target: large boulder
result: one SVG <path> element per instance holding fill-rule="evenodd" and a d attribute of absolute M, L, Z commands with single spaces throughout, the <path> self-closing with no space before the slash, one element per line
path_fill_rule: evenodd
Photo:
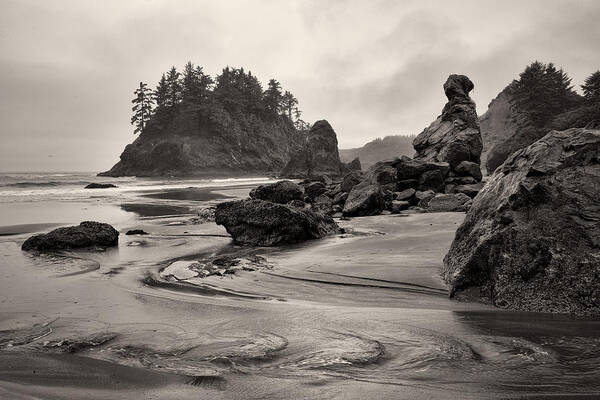
<path fill-rule="evenodd" d="M 442 277 L 451 286 L 451 296 L 485 299 L 499 307 L 531 311 L 585 314 L 600 314 L 600 171 L 600 131 L 576 128 L 563 131 L 552 131 L 536 142 L 510 156 L 502 166 L 498 168 L 481 192 L 476 196 L 463 224 L 459 228 L 449 251 L 445 257 Z"/>
<path fill-rule="evenodd" d="M 285 204 L 293 200 L 302 200 L 304 197 L 304 188 L 293 182 L 287 180 L 283 180 L 272 184 L 260 185 L 252 190 L 249 195 L 251 198 L 269 201 L 276 203 Z"/>
<path fill-rule="evenodd" d="M 248 199 L 221 203 L 217 205 L 215 216 L 216 223 L 224 226 L 235 242 L 241 244 L 257 246 L 271 246 L 288 243 L 294 243 L 312 239 L 321 238 L 337 232 L 339 228 L 332 218 L 317 212 L 288 205 L 274 203 L 261 200 Z"/>
<path fill-rule="evenodd" d="M 469 95 L 474 86 L 470 79 L 463 75 L 450 75 L 443 86 L 448 101 L 444 107 L 440 116 L 427 128 L 414 139 L 413 144 L 416 151 L 415 160 L 421 160 L 439 162 L 447 162 L 453 170 L 463 161 L 469 161 L 479 164 L 482 147 L 482 142 L 475 105 Z"/>
<path fill-rule="evenodd" d="M 365 180 L 352 188 L 347 198 L 343 208 L 343 214 L 346 216 L 361 216 L 376 215 L 381 213 L 385 206 L 385 203 L 382 191 L 380 186 L 369 181 Z"/>
<path fill-rule="evenodd" d="M 457 193 L 455 194 L 438 194 L 434 197 L 430 199 L 427 205 L 427 210 L 430 212 L 461 212 L 468 211 L 471 205 L 472 201 L 470 197 L 462 193 Z"/>
<path fill-rule="evenodd" d="M 340 186 L 341 191 L 344 192 L 349 193 L 355 185 L 359 184 L 363 179 L 363 173 L 359 171 L 352 171 L 350 172 L 344 176 Z"/>
<path fill-rule="evenodd" d="M 119 232 L 109 224 L 90 221 L 85 221 L 76 226 L 64 227 L 55 229 L 48 233 L 35 235 L 27 239 L 22 246 L 22 250 L 29 251 L 33 250 L 42 251 L 62 250 L 95 246 L 99 246 L 103 247 L 114 246 L 118 244 Z"/>
<path fill-rule="evenodd" d="M 313 177 L 325 175 L 332 177 L 342 176 L 347 170 L 346 166 L 340 161 L 338 147 L 337 137 L 335 132 L 329 123 L 325 120 L 321 120 L 314 123 L 307 136 L 305 145 L 301 151 L 294 155 L 281 172 L 281 176 L 291 178 L 300 178 Z"/>

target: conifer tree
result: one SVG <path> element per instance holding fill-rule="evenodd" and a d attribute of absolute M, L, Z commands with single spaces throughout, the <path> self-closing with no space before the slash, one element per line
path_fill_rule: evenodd
<path fill-rule="evenodd" d="M 293 121 L 292 117 L 292 113 L 294 109 L 294 107 L 298 104 L 298 100 L 294 97 L 292 93 L 286 90 L 282 97 L 282 104 L 283 110 L 287 115 L 291 122 L 292 121 Z"/>
<path fill-rule="evenodd" d="M 181 101 L 182 97 L 182 89 L 180 79 L 180 74 L 174 66 L 168 71 L 166 78 L 168 90 L 167 93 L 167 107 L 172 108 L 176 107 Z"/>
<path fill-rule="evenodd" d="M 600 70 L 598 70 L 585 79 L 584 83 L 581 87 L 583 91 L 586 101 L 589 101 L 595 103 L 597 102 L 600 103 Z"/>
<path fill-rule="evenodd" d="M 132 101 L 133 105 L 132 109 L 133 113 L 131 120 L 131 124 L 135 126 L 134 134 L 139 133 L 143 133 L 150 118 L 152 111 L 153 98 L 152 93 L 145 83 L 140 82 L 139 87 L 134 92 L 134 97 Z"/>
<path fill-rule="evenodd" d="M 268 89 L 264 92 L 263 99 L 267 113 L 270 117 L 274 117 L 278 115 L 281 109 L 282 101 L 281 85 L 277 80 L 271 79 L 268 84 Z"/>

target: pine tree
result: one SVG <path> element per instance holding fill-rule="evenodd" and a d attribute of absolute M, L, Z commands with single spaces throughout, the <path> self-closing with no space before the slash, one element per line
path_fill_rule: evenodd
<path fill-rule="evenodd" d="M 181 102 L 182 96 L 182 89 L 180 79 L 180 74 L 174 66 L 168 72 L 166 77 L 168 90 L 167 93 L 167 99 L 166 106 L 170 108 L 174 108 Z"/>
<path fill-rule="evenodd" d="M 294 107 L 298 104 L 298 100 L 294 97 L 292 93 L 286 90 L 282 97 L 282 106 L 283 110 L 287 115 L 291 122 L 292 121 L 293 121 L 292 117 L 292 113 L 294 109 Z"/>
<path fill-rule="evenodd" d="M 598 70 L 585 79 L 584 83 L 581 87 L 583 91 L 586 100 L 595 103 L 600 101 L 600 70 Z"/>
<path fill-rule="evenodd" d="M 134 134 L 139 133 L 143 133 L 152 113 L 152 108 L 153 100 L 152 93 L 145 83 L 140 82 L 139 87 L 134 92 L 134 97 L 132 101 L 133 105 L 132 109 L 133 113 L 131 120 L 131 124 L 135 126 Z"/>
<path fill-rule="evenodd" d="M 156 104 L 156 110 L 158 111 L 164 109 L 167 105 L 168 101 L 169 89 L 165 74 L 163 73 L 159 82 L 154 92 L 154 100 Z"/>
<path fill-rule="evenodd" d="M 277 116 L 281 110 L 282 100 L 281 86 L 279 82 L 275 79 L 271 79 L 268 84 L 268 89 L 264 92 L 263 99 L 265 106 L 266 111 L 269 117 L 273 118 Z"/>

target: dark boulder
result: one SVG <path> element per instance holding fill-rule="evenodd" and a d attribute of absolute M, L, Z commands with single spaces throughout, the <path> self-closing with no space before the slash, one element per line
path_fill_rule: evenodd
<path fill-rule="evenodd" d="M 394 199 L 397 200 L 410 200 L 414 196 L 416 192 L 415 189 L 410 188 L 399 192 L 395 192 L 394 195 Z"/>
<path fill-rule="evenodd" d="M 496 171 L 475 199 L 444 260 L 442 276 L 450 286 L 452 296 L 480 299 L 491 302 L 499 307 L 531 311 L 583 314 L 600 314 L 600 205 L 600 130 L 570 129 L 565 131 L 552 131 L 536 142 L 512 155 Z"/>
<path fill-rule="evenodd" d="M 335 177 L 341 176 L 348 171 L 346 166 L 340 161 L 338 147 L 337 137 L 335 132 L 329 123 L 325 120 L 321 120 L 314 123 L 307 136 L 305 145 L 301 151 L 294 155 L 282 171 L 280 175 L 284 177 L 293 178 L 299 178 L 314 177 L 324 175 Z"/>
<path fill-rule="evenodd" d="M 113 188 L 117 188 L 117 186 L 113 184 L 107 183 L 91 183 L 84 187 L 86 189 L 100 189 Z"/>
<path fill-rule="evenodd" d="M 249 199 L 237 201 L 224 202 L 217 205 L 215 216 L 217 224 L 223 225 L 236 243 L 257 246 L 271 246 L 288 243 L 294 243 L 312 239 L 317 239 L 338 232 L 339 228 L 332 218 L 323 214 L 309 210 L 260 200 Z"/>
<path fill-rule="evenodd" d="M 475 105 L 469 96 L 469 92 L 473 89 L 474 85 L 469 78 L 463 75 L 450 75 L 444 85 L 444 91 L 448 100 L 442 111 L 441 115 L 427 128 L 414 139 L 413 145 L 417 153 L 414 159 L 428 161 L 447 162 L 453 170 L 463 161 L 469 161 L 479 164 L 483 144 L 481 137 Z"/>
<path fill-rule="evenodd" d="M 436 170 L 440 171 L 441 175 L 445 177 L 448 175 L 450 168 L 449 164 L 445 162 L 433 162 L 429 161 L 412 159 L 406 156 L 402 156 L 401 158 L 394 160 L 392 165 L 397 169 L 397 179 L 400 181 L 412 179 L 418 180 L 421 175 L 427 171 Z"/>
<path fill-rule="evenodd" d="M 352 188 L 344 205 L 343 212 L 344 216 L 358 216 L 377 215 L 384 209 L 385 205 L 384 197 L 380 186 L 369 182 L 367 179 Z"/>
<path fill-rule="evenodd" d="M 85 221 L 76 226 L 64 227 L 56 229 L 46 234 L 40 234 L 32 236 L 25 241 L 22 246 L 22 250 L 29 251 L 33 250 L 42 251 L 60 250 L 98 246 L 105 247 L 118 245 L 118 240 L 119 232 L 109 224 L 90 221 Z"/>
<path fill-rule="evenodd" d="M 319 181 L 313 181 L 306 184 L 305 185 L 305 190 L 306 196 L 310 198 L 311 199 L 313 199 L 327 191 L 325 184 Z"/>
<path fill-rule="evenodd" d="M 341 184 L 341 191 L 344 192 L 349 193 L 355 185 L 359 184 L 363 179 L 363 173 L 359 171 L 352 171 L 344 176 L 342 181 Z"/>
<path fill-rule="evenodd" d="M 428 212 L 463 212 L 467 211 L 471 206 L 472 201 L 470 197 L 462 193 L 458 193 L 454 194 L 438 194 L 429 200 L 427 207 Z"/>
<path fill-rule="evenodd" d="M 472 177 L 477 182 L 482 181 L 482 175 L 480 165 L 476 163 L 469 161 L 462 161 L 455 169 L 456 173 L 462 176 L 467 177 Z"/>
<path fill-rule="evenodd" d="M 444 189 L 444 178 L 439 170 L 431 170 L 423 173 L 420 177 L 418 182 L 419 186 L 419 190 L 424 191 L 428 190 L 432 190 L 436 192 L 442 192 Z"/>
<path fill-rule="evenodd" d="M 132 230 L 128 230 L 126 233 L 126 235 L 144 235 L 149 234 L 143 230 L 139 229 L 134 229 Z"/>
<path fill-rule="evenodd" d="M 293 182 L 287 180 L 283 180 L 272 184 L 261 185 L 253 189 L 249 194 L 250 198 L 264 200 L 282 204 L 286 204 L 293 200 L 302 200 L 304 197 L 304 188 Z"/>

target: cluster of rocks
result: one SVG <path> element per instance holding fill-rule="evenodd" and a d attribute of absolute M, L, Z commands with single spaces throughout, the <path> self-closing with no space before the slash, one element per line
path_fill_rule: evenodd
<path fill-rule="evenodd" d="M 552 131 L 536 142 L 510 156 L 494 173 L 474 202 L 463 223 L 459 228 L 449 251 L 444 260 L 443 278 L 451 286 L 451 296 L 469 299 L 483 299 L 499 307 L 532 311 L 583 314 L 600 313 L 600 165 L 600 131 L 574 128 L 563 131 Z"/>
<path fill-rule="evenodd" d="M 103 247 L 116 246 L 118 243 L 119 232 L 109 224 L 90 221 L 85 221 L 76 226 L 64 227 L 55 229 L 48 233 L 35 235 L 27 239 L 22 245 L 22 250 L 29 251 L 35 250 L 40 251 L 63 250 L 98 246 Z"/>
<path fill-rule="evenodd" d="M 172 263 L 160 272 L 160 277 L 166 280 L 176 280 L 181 281 L 193 278 L 205 278 L 211 276 L 219 276 L 232 275 L 242 271 L 255 271 L 259 269 L 270 269 L 272 267 L 264 257 L 256 255 L 246 255 L 241 257 L 231 256 L 219 256 L 197 261 L 176 261 Z"/>

